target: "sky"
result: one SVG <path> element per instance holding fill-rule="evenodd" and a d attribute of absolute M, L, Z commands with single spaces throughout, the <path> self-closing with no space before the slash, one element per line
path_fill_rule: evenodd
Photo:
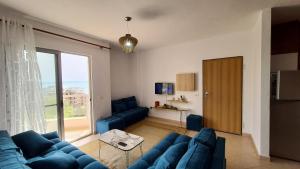
<path fill-rule="evenodd" d="M 71 54 L 63 53 L 61 55 L 62 79 L 63 82 L 69 81 L 68 82 L 72 81 L 72 82 L 76 81 L 85 82 L 89 81 L 88 57 Z M 42 53 L 38 52 L 37 54 L 38 58 L 38 63 L 40 68 L 42 79 L 42 81 L 47 82 L 55 82 L 55 61 L 54 54 Z"/>

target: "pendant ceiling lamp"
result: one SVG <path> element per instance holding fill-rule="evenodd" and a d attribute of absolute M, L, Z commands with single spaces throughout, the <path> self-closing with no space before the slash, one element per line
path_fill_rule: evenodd
<path fill-rule="evenodd" d="M 130 17 L 125 17 L 125 21 L 127 22 L 127 29 L 128 33 L 126 35 L 119 38 L 119 42 L 124 52 L 128 54 L 128 53 L 132 53 L 138 42 L 138 40 L 134 37 L 130 35 L 132 34 L 129 34 L 129 31 L 128 22 L 132 20 L 132 18 Z"/>

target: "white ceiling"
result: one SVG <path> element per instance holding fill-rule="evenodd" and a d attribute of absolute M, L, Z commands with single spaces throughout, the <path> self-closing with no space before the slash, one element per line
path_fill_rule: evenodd
<path fill-rule="evenodd" d="M 300 4 L 300 0 L 0 0 L 1 5 L 10 7 L 30 16 L 68 28 L 116 43 L 118 42 L 118 38 L 126 33 L 126 25 L 123 19 L 126 15 L 134 17 L 129 26 L 131 34 L 139 40 L 138 48 L 143 49 L 147 49 L 172 44 L 199 39 L 235 31 L 239 31 L 251 28 L 255 22 L 258 10 L 268 7 L 293 5 Z"/>

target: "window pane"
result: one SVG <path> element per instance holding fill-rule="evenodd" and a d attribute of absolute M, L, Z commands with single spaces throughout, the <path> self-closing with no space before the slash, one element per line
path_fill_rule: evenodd
<path fill-rule="evenodd" d="M 45 115 L 47 123 L 47 132 L 56 131 L 57 131 L 58 128 L 57 123 L 57 99 L 56 78 L 56 72 L 55 59 L 55 55 L 49 53 L 37 52 L 37 59 L 40 70 L 42 83 L 43 93 L 44 102 L 45 108 Z"/>

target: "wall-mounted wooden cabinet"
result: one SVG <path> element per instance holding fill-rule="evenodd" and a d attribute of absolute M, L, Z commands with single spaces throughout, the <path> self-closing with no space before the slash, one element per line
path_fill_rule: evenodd
<path fill-rule="evenodd" d="M 177 74 L 176 77 L 176 91 L 195 91 L 195 73 L 184 73 L 180 74 Z"/>

